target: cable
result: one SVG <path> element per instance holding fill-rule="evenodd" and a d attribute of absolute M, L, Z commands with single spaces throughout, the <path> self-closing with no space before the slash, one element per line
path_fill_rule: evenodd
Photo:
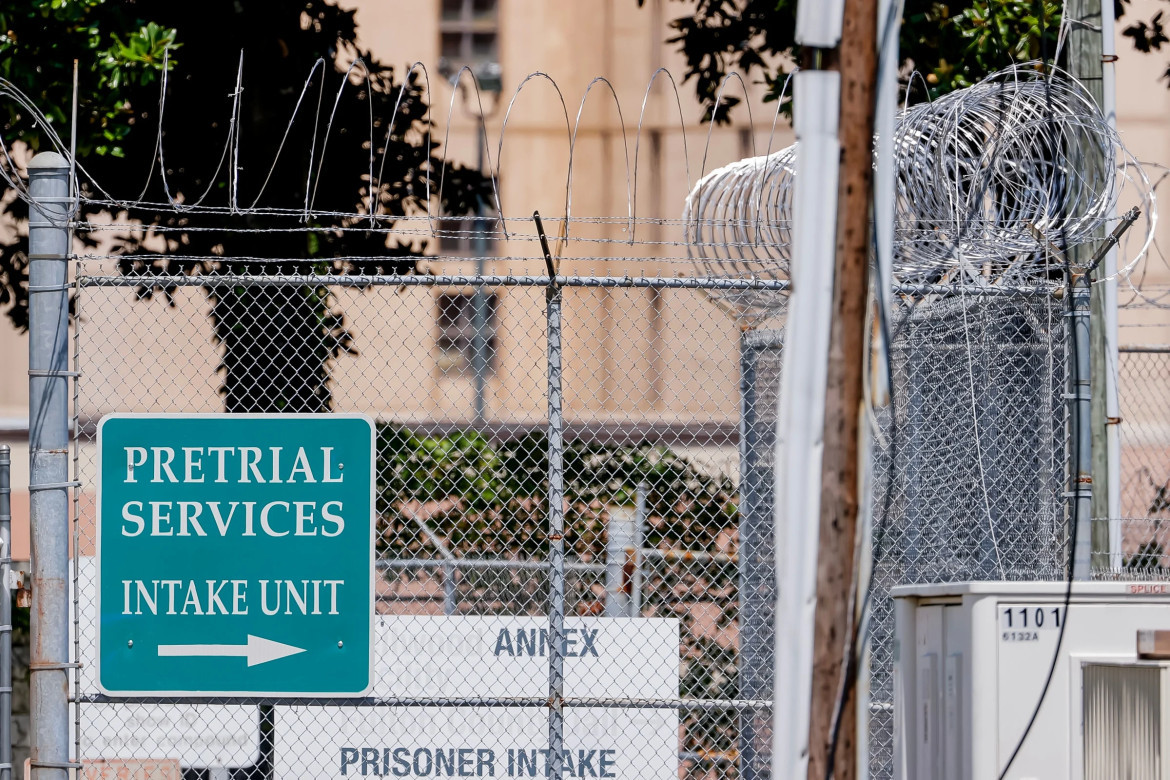
<path fill-rule="evenodd" d="M 1070 534 L 1063 606 L 1064 618 L 1060 624 L 1056 644 L 1040 695 L 1026 725 L 997 780 L 1004 780 L 1018 756 L 1034 726 L 1050 689 L 1061 655 L 1061 651 L 1070 616 L 1070 608 L 1073 586 L 1074 557 L 1076 552 L 1080 524 L 1079 519 L 1074 517 Z M 1075 312 L 1077 296 L 1075 289 L 1076 280 L 1071 263 L 1070 251 L 1064 231 L 1063 221 L 1059 221 L 1064 270 L 1068 291 L 1068 307 L 1070 316 Z M 1073 366 L 1071 374 L 1073 387 L 1078 389 L 1081 379 L 1079 362 L 1076 357 L 1079 350 L 1077 328 L 1069 315 L 1070 339 Z M 1047 61 L 1047 49 L 1045 19 L 1043 11 L 1043 0 L 1036 0 L 1039 6 L 1040 36 L 1042 51 L 1042 62 Z M 1079 433 L 1072 442 L 1072 463 L 1080 463 L 1080 438 Z M 1073 470 L 1074 500 L 1079 503 L 1083 486 Z M 1064 209 L 1064 191 L 1062 187 L 1057 199 L 1059 209 Z M 1085 283 L 1089 283 L 1088 272 L 1086 268 Z"/>

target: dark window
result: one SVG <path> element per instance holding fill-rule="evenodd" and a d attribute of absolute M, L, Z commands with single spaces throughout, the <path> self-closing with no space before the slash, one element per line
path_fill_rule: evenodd
<path fill-rule="evenodd" d="M 470 66 L 478 75 L 485 64 L 498 62 L 498 0 L 443 0 L 439 24 L 441 67 L 444 71 L 453 74 L 465 65 Z"/>
<path fill-rule="evenodd" d="M 437 297 L 438 347 L 437 361 L 441 372 L 470 375 L 473 371 L 476 346 L 475 329 L 476 295 L 469 294 L 441 294 Z M 498 301 L 497 294 L 485 292 L 482 297 L 484 326 L 482 343 L 486 370 L 490 373 L 495 371 L 497 340 L 496 336 Z"/>
<path fill-rule="evenodd" d="M 477 218 L 471 214 L 460 217 L 440 217 L 435 222 L 435 232 L 438 244 L 438 253 L 443 256 L 455 255 L 473 257 L 477 256 L 490 257 L 496 252 L 498 239 L 502 237 L 498 229 L 499 222 L 490 204 L 493 197 L 490 193 L 487 202 L 481 207 L 492 216 Z"/>

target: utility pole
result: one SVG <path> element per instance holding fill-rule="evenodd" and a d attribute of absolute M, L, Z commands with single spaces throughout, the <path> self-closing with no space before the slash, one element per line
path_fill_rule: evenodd
<path fill-rule="evenodd" d="M 1109 520 L 1119 514 L 1115 493 L 1117 486 L 1109 476 L 1111 461 L 1115 463 L 1118 455 L 1109 440 L 1117 437 L 1116 385 L 1109 373 L 1116 367 L 1116 321 L 1112 314 L 1116 307 L 1116 282 L 1106 281 L 1092 286 L 1089 317 L 1091 480 L 1090 571 L 1109 569 L 1111 550 Z M 1112 113 L 1112 95 L 1106 95 L 1105 81 L 1106 51 L 1112 52 L 1113 7 L 1103 8 L 1102 0 L 1068 0 L 1065 12 L 1068 18 L 1069 70 L 1083 85 L 1107 116 Z M 1090 178 L 1105 175 L 1111 162 L 1097 157 L 1083 159 L 1080 166 Z M 1085 267 L 1095 248 L 1093 243 L 1072 248 L 1071 257 L 1074 267 Z M 1111 252 L 1103 268 L 1103 276 L 1112 276 L 1116 265 L 1115 253 Z M 1087 575 L 1083 566 L 1078 575 Z"/>
<path fill-rule="evenodd" d="M 841 161 L 838 191 L 837 237 L 824 425 L 820 518 L 809 751 L 808 780 L 822 780 L 831 774 L 839 780 L 851 780 L 858 775 L 855 681 L 843 679 L 852 665 L 846 660 L 857 651 L 852 642 L 855 627 L 854 602 L 859 500 L 860 417 L 864 393 L 863 359 L 868 346 L 865 323 L 869 286 L 873 149 L 878 63 L 877 43 L 878 0 L 845 0 L 841 43 L 837 51 L 841 85 L 840 129 Z"/>

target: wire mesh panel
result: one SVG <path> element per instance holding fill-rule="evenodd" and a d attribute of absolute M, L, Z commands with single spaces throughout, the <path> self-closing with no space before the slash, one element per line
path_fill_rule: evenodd
<path fill-rule="evenodd" d="M 878 423 L 881 437 L 875 452 L 871 660 L 871 777 L 893 777 L 893 615 L 889 589 L 898 584 L 976 580 L 1063 579 L 1067 559 L 1065 394 L 1066 380 L 1065 316 L 1061 302 L 1044 293 L 1029 295 L 949 295 L 903 299 L 894 314 L 892 359 L 893 401 Z"/>
<path fill-rule="evenodd" d="M 557 294 L 563 318 L 555 324 L 563 403 L 560 417 L 550 415 L 552 294 L 545 283 L 440 277 L 388 278 L 358 284 L 335 278 L 201 277 L 149 296 L 131 278 L 84 266 L 78 270 L 76 473 L 83 485 L 76 508 L 77 592 L 77 745 L 79 758 L 177 760 L 188 777 L 541 776 L 558 760 L 565 775 L 583 777 L 767 776 L 774 562 L 771 546 L 771 470 L 779 360 L 778 319 L 745 334 L 695 283 L 569 280 Z M 375 420 L 376 560 L 373 690 L 362 699 L 157 698 L 147 701 L 106 696 L 96 680 L 96 425 L 111 412 L 223 412 L 360 412 Z M 563 483 L 563 539 L 549 535 L 553 479 Z M 550 690 L 550 671 L 562 663 L 561 708 Z M 565 546 L 563 566 L 549 553 L 558 540 Z"/>
<path fill-rule="evenodd" d="M 1170 381 L 1170 347 L 1160 345 L 1120 346 L 1118 358 L 1118 382 L 1121 417 L 1120 430 L 1120 492 L 1121 518 L 1111 518 L 1111 544 L 1120 544 L 1120 549 L 1105 551 L 1112 553 L 1110 562 L 1115 576 L 1142 579 L 1163 579 L 1170 573 L 1170 558 L 1166 555 L 1170 546 L 1170 497 L 1170 415 L 1165 400 L 1165 389 Z"/>

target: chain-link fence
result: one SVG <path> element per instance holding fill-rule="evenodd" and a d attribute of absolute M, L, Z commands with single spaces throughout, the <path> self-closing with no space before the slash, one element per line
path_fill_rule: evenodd
<path fill-rule="evenodd" d="M 1067 349 L 1064 305 L 1045 288 L 1015 292 L 986 290 L 982 294 L 956 293 L 901 298 L 894 321 L 891 360 L 893 383 L 892 403 L 878 421 L 879 440 L 875 443 L 871 666 L 871 777 L 892 778 L 894 622 L 889 590 L 898 584 L 976 580 L 1035 580 L 1064 578 L 1067 563 L 1066 454 L 1066 415 Z"/>
<path fill-rule="evenodd" d="M 559 658 L 564 676 L 560 735 L 564 773 L 579 777 L 766 776 L 771 698 L 773 581 L 771 475 L 779 349 L 778 323 L 744 332 L 703 292 L 711 280 L 570 278 L 553 288 L 542 278 L 403 277 L 360 280 L 190 277 L 148 299 L 136 278 L 82 266 L 78 269 L 76 471 L 81 484 L 75 517 L 77 559 L 78 755 L 83 759 L 174 759 L 189 777 L 454 776 L 540 776 L 552 761 L 548 669 Z M 376 421 L 377 568 L 374 690 L 364 700 L 113 700 L 100 692 L 91 669 L 96 658 L 94 595 L 96 423 L 110 412 L 214 412 L 229 411 L 360 411 Z M 563 521 L 563 538 L 550 531 L 550 515 Z"/>
<path fill-rule="evenodd" d="M 1170 575 L 1168 520 L 1170 508 L 1170 409 L 1167 405 L 1166 389 L 1170 382 L 1170 345 L 1121 345 L 1118 356 L 1118 379 L 1120 415 L 1120 518 L 1112 520 L 1112 535 L 1120 544 L 1120 555 L 1114 555 L 1113 563 L 1123 576 L 1142 579 L 1162 579 Z"/>
<path fill-rule="evenodd" d="M 562 277 L 554 288 L 546 277 L 170 277 L 154 296 L 144 294 L 144 279 L 79 264 L 76 341 L 76 559 L 77 755 L 83 759 L 174 760 L 187 777 L 540 776 L 555 758 L 550 724 L 560 727 L 562 772 L 579 777 L 769 777 L 775 590 L 772 507 L 775 424 L 785 297 L 784 284 L 696 278 Z M 96 656 L 94 594 L 96 423 L 110 412 L 215 412 L 228 411 L 360 411 L 376 421 L 377 567 L 374 690 L 362 700 L 118 699 L 103 695 L 91 670 Z M 893 404 L 879 419 L 876 458 L 871 770 L 874 777 L 892 776 L 892 618 L 887 589 L 906 581 L 1061 578 L 1065 559 L 1065 330 L 1062 304 L 1048 289 L 960 291 L 903 291 L 894 321 Z M 711 299 L 711 287 L 774 298 L 747 329 Z M 549 668 L 563 663 L 563 710 L 549 698 Z"/>

